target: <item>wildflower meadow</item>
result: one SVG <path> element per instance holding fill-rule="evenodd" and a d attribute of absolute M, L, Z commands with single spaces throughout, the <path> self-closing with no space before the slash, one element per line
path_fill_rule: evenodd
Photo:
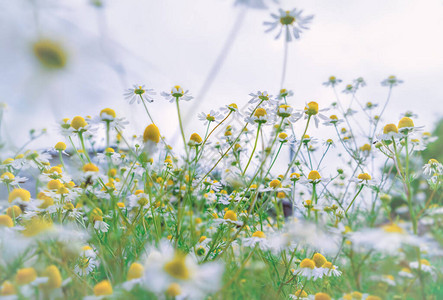
<path fill-rule="evenodd" d="M 114 95 L 119 105 L 100 104 L 101 108 L 87 107 L 87 114 L 79 115 L 70 112 L 75 102 L 63 108 L 56 124 L 49 124 L 53 130 L 31 130 L 29 137 L 15 135 L 18 146 L 9 145 L 4 133 L 4 126 L 18 126 L 8 122 L 8 100 L 0 106 L 0 191 L 0 299 L 311 299 L 320 300 L 443 299 L 443 193 L 442 135 L 440 127 L 426 127 L 411 107 L 397 107 L 397 114 L 390 113 L 398 89 L 414 83 L 389 74 L 375 82 L 366 82 L 365 77 L 345 78 L 333 74 L 315 85 L 327 95 L 328 101 L 297 97 L 298 91 L 287 77 L 292 50 L 316 24 L 315 11 L 280 8 L 275 2 L 237 0 L 234 5 L 249 9 L 267 9 L 267 18 L 261 21 L 262 44 L 277 39 L 283 64 L 278 66 L 280 82 L 257 90 L 251 85 L 250 93 L 236 99 L 228 97 L 202 112 L 196 107 L 203 95 L 189 86 L 168 84 L 153 86 L 149 80 L 131 83 Z M 49 72 L 64 68 L 69 58 L 63 47 L 55 40 L 44 38 L 32 43 L 29 50 L 36 63 Z M 35 141 L 45 141 L 50 133 L 59 142 L 35 148 Z M 125 108 L 139 111 L 142 117 L 135 120 L 121 112 Z M 161 125 L 165 119 L 177 125 L 175 136 Z M 369 99 L 361 90 L 373 90 L 382 96 Z M 159 112 L 153 104 L 160 102 L 168 112 Z M 189 112 L 195 126 L 187 127 L 188 118 L 184 108 Z M 220 58 L 208 88 L 223 62 Z M 19 124 L 32 129 L 39 124 Z"/>

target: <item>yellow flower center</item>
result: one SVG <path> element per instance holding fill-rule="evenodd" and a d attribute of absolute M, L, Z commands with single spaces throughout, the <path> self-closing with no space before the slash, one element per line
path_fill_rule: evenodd
<path fill-rule="evenodd" d="M 398 129 L 396 125 L 394 124 L 389 124 L 385 125 L 383 129 L 383 133 L 386 134 L 392 132 L 398 133 Z"/>
<path fill-rule="evenodd" d="M 151 124 L 146 127 L 144 132 L 143 135 L 143 140 L 146 144 L 147 141 L 151 141 L 155 143 L 159 143 L 160 139 L 160 134 L 159 130 L 157 126 L 153 124 Z"/>
<path fill-rule="evenodd" d="M 10 193 L 8 199 L 9 203 L 13 202 L 15 199 L 19 199 L 23 201 L 28 202 L 30 201 L 31 196 L 30 192 L 26 190 L 21 188 L 16 188 L 18 189 L 13 189 Z"/>
<path fill-rule="evenodd" d="M 358 179 L 367 181 L 370 180 L 371 180 L 371 176 L 367 173 L 362 173 L 358 175 Z"/>
<path fill-rule="evenodd" d="M 359 148 L 361 149 L 359 150 L 364 151 L 370 151 L 371 149 L 371 145 L 369 144 L 365 144 Z"/>
<path fill-rule="evenodd" d="M 370 295 L 366 297 L 366 300 L 382 300 L 382 298 L 378 296 Z"/>
<path fill-rule="evenodd" d="M 270 187 L 275 189 L 276 188 L 280 187 L 281 185 L 281 181 L 277 179 L 275 179 L 271 181 L 269 185 Z"/>
<path fill-rule="evenodd" d="M 88 163 L 84 165 L 82 169 L 84 173 L 85 172 L 99 172 L 99 168 L 94 164 L 92 163 Z"/>
<path fill-rule="evenodd" d="M 315 262 L 313 260 L 306 258 L 302 260 L 300 264 L 300 268 L 305 268 L 314 269 L 315 267 Z"/>
<path fill-rule="evenodd" d="M 264 238 L 262 239 L 266 238 L 266 236 L 264 232 L 260 231 L 257 231 L 253 233 L 252 236 L 253 237 Z"/>
<path fill-rule="evenodd" d="M 132 263 L 128 271 L 127 280 L 130 280 L 142 277 L 143 276 L 144 268 L 141 264 L 137 263 Z"/>
<path fill-rule="evenodd" d="M 198 144 L 202 143 L 202 139 L 197 133 L 193 133 L 190 138 L 190 140 L 197 144 Z"/>
<path fill-rule="evenodd" d="M 30 267 L 32 268 L 23 268 L 18 270 L 16 276 L 16 282 L 18 285 L 22 285 L 30 283 L 34 281 L 37 277 L 37 273 L 34 268 Z"/>
<path fill-rule="evenodd" d="M 171 276 L 177 279 L 184 280 L 185 280 L 189 279 L 190 275 L 189 271 L 186 266 L 185 261 L 185 256 L 181 254 L 176 254 L 175 257 L 164 265 L 164 270 Z"/>
<path fill-rule="evenodd" d="M 330 118 L 332 120 L 338 120 L 338 117 L 335 115 L 331 115 Z"/>
<path fill-rule="evenodd" d="M 54 147 L 55 149 L 59 151 L 63 151 L 66 150 L 67 147 L 65 143 L 63 142 L 58 142 Z"/>
<path fill-rule="evenodd" d="M 324 293 L 316 293 L 314 297 L 314 300 L 331 300 L 331 298 L 328 294 Z"/>
<path fill-rule="evenodd" d="M 309 102 L 305 108 L 305 113 L 309 115 L 314 115 L 318 114 L 319 110 L 319 107 L 317 102 Z"/>
<path fill-rule="evenodd" d="M 13 218 L 17 217 L 22 214 L 22 211 L 20 207 L 16 205 L 11 206 L 13 207 L 8 207 L 6 213 L 9 217 Z"/>
<path fill-rule="evenodd" d="M 398 124 L 398 127 L 399 129 L 407 127 L 414 127 L 414 124 L 412 119 L 408 117 L 404 117 L 401 119 L 400 120 Z"/>
<path fill-rule="evenodd" d="M 25 228 L 22 232 L 23 236 L 30 237 L 35 236 L 52 228 L 53 225 L 51 221 L 40 217 L 33 217 L 33 218 L 27 221 L 23 224 Z"/>
<path fill-rule="evenodd" d="M 303 291 L 299 289 L 300 290 L 298 290 L 293 294 L 297 297 L 299 297 L 303 298 L 308 297 L 308 295 L 303 289 Z"/>
<path fill-rule="evenodd" d="M 308 179 L 314 181 L 321 179 L 321 177 L 318 171 L 314 170 L 312 170 L 308 175 Z"/>
<path fill-rule="evenodd" d="M 0 295 L 5 296 L 14 295 L 16 292 L 14 285 L 9 281 L 5 281 L 2 285 L 0 291 Z"/>
<path fill-rule="evenodd" d="M 294 23 L 295 21 L 295 17 L 291 15 L 290 16 L 290 11 L 286 11 L 286 15 L 281 17 L 280 19 L 280 23 L 283 25 L 290 25 Z"/>
<path fill-rule="evenodd" d="M 107 280 L 103 280 L 95 285 L 93 289 L 94 295 L 97 296 L 101 296 L 112 295 L 113 291 L 111 283 Z"/>
<path fill-rule="evenodd" d="M 263 116 L 267 115 L 267 113 L 265 109 L 261 108 L 257 108 L 254 114 L 254 116 L 258 118 L 261 117 L 265 117 Z"/>
<path fill-rule="evenodd" d="M 80 130 L 78 129 L 83 128 L 87 126 L 88 124 L 83 117 L 79 116 L 77 116 L 73 118 L 71 122 L 71 127 L 75 129 L 76 130 Z"/>
<path fill-rule="evenodd" d="M 318 268 L 324 265 L 327 261 L 327 260 L 323 255 L 319 253 L 315 253 L 312 259 L 314 262 L 316 267 Z"/>
<path fill-rule="evenodd" d="M 13 227 L 13 221 L 9 215 L 0 215 L 0 227 L 4 226 L 5 227 Z"/>
<path fill-rule="evenodd" d="M 166 294 L 171 297 L 174 298 L 180 295 L 181 293 L 181 289 L 179 284 L 175 283 L 171 283 L 168 287 L 166 291 Z"/>
<path fill-rule="evenodd" d="M 404 233 L 404 229 L 399 226 L 395 224 L 389 224 L 391 225 L 386 225 L 382 227 L 385 232 L 392 233 L 398 233 L 402 234 Z"/>
<path fill-rule="evenodd" d="M 117 117 L 116 116 L 116 114 L 114 110 L 110 108 L 106 108 L 102 110 L 101 109 L 100 116 L 101 117 L 103 117 L 104 113 L 105 114 L 112 117 L 113 118 Z"/>
<path fill-rule="evenodd" d="M 224 219 L 228 219 L 233 221 L 237 221 L 237 217 L 236 213 L 232 210 L 227 210 L 224 215 Z"/>
<path fill-rule="evenodd" d="M 64 185 L 62 183 L 60 180 L 56 179 L 53 180 L 50 180 L 47 185 L 48 189 L 53 190 L 57 190 Z"/>
<path fill-rule="evenodd" d="M 1 179 L 2 179 L 7 182 L 12 182 L 10 181 L 14 180 L 15 176 L 11 173 L 10 172 L 6 172 L 1 175 Z"/>
<path fill-rule="evenodd" d="M 59 44 L 54 42 L 50 40 L 44 39 L 37 42 L 33 44 L 33 51 L 35 56 L 41 64 L 43 66 L 49 69 L 60 69 L 65 66 L 67 61 L 67 57 L 65 51 Z"/>
<path fill-rule="evenodd" d="M 422 265 L 431 266 L 430 262 L 429 261 L 425 259 L 421 259 L 420 261 Z"/>
<path fill-rule="evenodd" d="M 43 274 L 43 277 L 47 277 L 48 281 L 42 285 L 44 287 L 48 289 L 55 289 L 61 287 L 62 283 L 62 278 L 60 273 L 58 269 L 55 265 L 49 265 L 45 270 Z"/>

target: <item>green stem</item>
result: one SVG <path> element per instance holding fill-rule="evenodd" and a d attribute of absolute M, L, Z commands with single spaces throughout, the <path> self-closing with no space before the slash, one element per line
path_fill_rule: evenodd
<path fill-rule="evenodd" d="M 255 141 L 253 149 L 248 162 L 244 170 L 243 169 L 243 174 L 241 175 L 245 175 L 246 172 L 254 154 L 258 143 L 259 134 L 260 132 L 261 124 L 259 123 L 258 125 L 256 138 Z"/>
<path fill-rule="evenodd" d="M 182 121 L 179 104 L 179 97 L 176 97 L 176 104 L 178 116 L 180 129 L 184 145 L 184 146 L 186 153 L 187 161 L 189 158 L 189 154 L 186 142 L 186 140 L 183 127 Z"/>
<path fill-rule="evenodd" d="M 364 186 L 362 183 L 358 191 L 347 208 L 345 211 L 345 215 L 347 215 L 347 213 L 350 208 L 354 202 L 355 200 L 362 190 Z"/>

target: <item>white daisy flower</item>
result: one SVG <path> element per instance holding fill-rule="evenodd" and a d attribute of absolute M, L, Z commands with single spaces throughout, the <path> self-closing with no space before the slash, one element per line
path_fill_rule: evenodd
<path fill-rule="evenodd" d="M 124 94 L 125 99 L 129 100 L 129 104 L 133 104 L 136 100 L 138 105 L 142 102 L 140 101 L 145 101 L 149 103 L 151 103 L 155 100 L 151 97 L 156 94 L 153 89 L 147 89 L 146 90 L 145 85 L 137 86 L 139 85 L 133 85 L 133 88 L 128 88 Z"/>
<path fill-rule="evenodd" d="M 150 252 L 145 262 L 145 269 L 142 284 L 148 289 L 159 295 L 165 293 L 170 293 L 176 296 L 181 295 L 190 299 L 203 299 L 209 294 L 216 292 L 220 287 L 223 268 L 221 264 L 215 262 L 198 264 L 196 259 L 190 256 L 175 251 L 168 242 L 162 241 L 159 249 L 155 248 L 150 249 Z"/>
<path fill-rule="evenodd" d="M 193 99 L 193 97 L 187 94 L 190 92 L 188 90 L 184 91 L 183 88 L 178 85 L 177 85 L 173 87 L 169 93 L 167 92 L 162 92 L 161 95 L 167 100 L 171 103 L 172 103 L 178 99 L 178 100 L 182 100 L 189 101 Z"/>
<path fill-rule="evenodd" d="M 287 10 L 279 9 L 278 14 L 271 13 L 271 16 L 274 20 L 270 22 L 264 22 L 264 25 L 269 28 L 264 32 L 269 32 L 280 26 L 280 29 L 275 39 L 279 38 L 283 30 L 285 30 L 286 41 L 288 42 L 292 41 L 292 37 L 299 40 L 301 32 L 304 30 L 310 29 L 307 26 L 312 20 L 314 16 L 312 15 L 306 16 L 302 16 L 303 11 L 295 9 L 291 10 Z"/>
<path fill-rule="evenodd" d="M 334 76 L 330 76 L 328 79 L 328 81 L 322 83 L 324 84 L 322 85 L 329 86 L 333 87 L 341 82 L 342 82 L 342 80 L 337 78 Z"/>
<path fill-rule="evenodd" d="M 265 233 L 261 231 L 255 231 L 252 235 L 251 237 L 242 239 L 242 245 L 253 248 L 257 245 L 261 250 L 266 251 L 268 250 L 272 247 L 266 237 Z"/>
<path fill-rule="evenodd" d="M 402 81 L 404 80 L 400 80 L 395 77 L 397 76 L 391 75 L 386 79 L 381 82 L 382 87 L 383 86 L 387 86 L 391 87 L 396 86 L 404 82 Z"/>

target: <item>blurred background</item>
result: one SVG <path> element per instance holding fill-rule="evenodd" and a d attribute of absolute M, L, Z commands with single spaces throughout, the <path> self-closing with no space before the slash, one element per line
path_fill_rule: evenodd
<path fill-rule="evenodd" d="M 178 126 L 175 107 L 160 96 L 160 91 L 169 91 L 173 85 L 180 85 L 197 99 L 183 104 L 187 135 L 197 132 L 203 136 L 205 128 L 197 119 L 197 114 L 234 102 L 243 107 L 250 98 L 248 93 L 263 89 L 276 96 L 280 88 L 284 43 L 283 39 L 274 40 L 275 32 L 265 33 L 264 21 L 271 21 L 270 13 L 276 13 L 279 8 L 288 9 L 297 8 L 315 16 L 309 30 L 303 33 L 301 39 L 289 44 L 286 87 L 294 91 L 295 96 L 289 99 L 291 105 L 301 110 L 307 101 L 316 101 L 325 106 L 335 100 L 333 92 L 321 84 L 332 74 L 343 80 L 340 91 L 355 78 L 362 76 L 368 85 L 359 91 L 361 102 L 384 103 L 388 90 L 379 83 L 390 75 L 395 75 L 405 83 L 394 89 L 391 101 L 384 116 L 386 122 L 397 122 L 400 115 L 409 109 L 419 116 L 416 125 L 425 125 L 427 131 L 432 131 L 438 119 L 442 117 L 443 83 L 443 2 L 439 0 L 410 1 L 400 0 L 378 0 L 366 1 L 344 0 L 282 0 L 278 2 L 262 0 L 166 0 L 159 1 L 73 0 L 0 0 L 0 101 L 8 104 L 3 110 L 2 138 L 17 150 L 28 138 L 30 129 L 47 128 L 48 134 L 32 142 L 32 147 L 50 147 L 62 138 L 56 128 L 61 119 L 81 115 L 97 115 L 105 106 L 115 109 L 119 117 L 126 117 L 131 123 L 127 129 L 130 133 L 140 134 L 149 122 L 141 105 L 129 105 L 123 96 L 124 90 L 135 84 L 143 84 L 157 92 L 154 103 L 148 105 L 161 131 L 173 146 Z"/>

